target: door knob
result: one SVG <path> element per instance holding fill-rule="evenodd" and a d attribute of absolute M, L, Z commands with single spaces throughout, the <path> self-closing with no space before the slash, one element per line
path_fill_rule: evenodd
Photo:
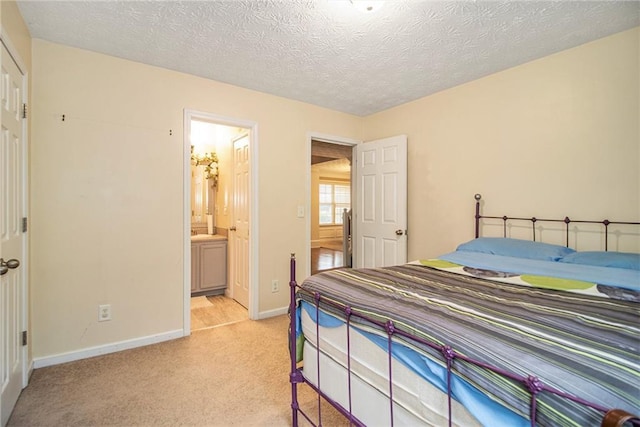
<path fill-rule="evenodd" d="M 399 229 L 395 231 L 395 234 L 399 236 L 403 235 L 403 230 Z"/>
<path fill-rule="evenodd" d="M 232 226 L 228 229 L 231 231 L 236 231 L 236 226 Z"/>
<path fill-rule="evenodd" d="M 0 275 L 3 275 L 7 273 L 9 269 L 13 269 L 17 268 L 20 264 L 20 262 L 16 259 L 11 259 L 7 261 L 6 261 L 2 258 L 0 258 Z"/>

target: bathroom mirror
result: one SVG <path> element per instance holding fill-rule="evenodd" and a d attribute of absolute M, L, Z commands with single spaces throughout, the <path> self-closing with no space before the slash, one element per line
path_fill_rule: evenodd
<path fill-rule="evenodd" d="M 218 168 L 219 163 L 217 153 L 218 137 L 215 124 L 204 121 L 191 120 L 189 126 L 190 134 L 191 156 L 191 227 L 193 234 L 215 233 L 214 215 L 215 211 L 215 193 L 218 182 L 219 173 Z"/>
<path fill-rule="evenodd" d="M 207 173 L 204 165 L 191 165 L 191 220 L 192 228 L 197 227 L 207 227 L 207 215 L 212 215 L 215 210 L 215 198 L 213 194 L 214 189 L 210 179 L 207 179 Z"/>

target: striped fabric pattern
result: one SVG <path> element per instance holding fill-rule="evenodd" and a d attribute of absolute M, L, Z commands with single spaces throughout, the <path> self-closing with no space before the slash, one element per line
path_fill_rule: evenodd
<path fill-rule="evenodd" d="M 320 293 L 323 301 L 328 300 L 350 305 L 352 309 L 380 321 L 393 320 L 397 328 L 439 344 L 448 344 L 459 353 L 479 361 L 522 376 L 536 375 L 544 384 L 608 408 L 619 408 L 638 414 L 640 406 L 640 306 L 637 302 L 512 284 L 465 275 L 416 264 L 405 265 L 373 269 L 340 269 L 317 274 L 305 280 L 301 287 L 306 291 Z M 522 386 L 483 369 L 457 361 L 454 367 L 465 379 L 515 412 L 528 418 L 530 395 Z M 602 416 L 599 412 L 542 391 L 538 396 L 537 424 L 541 426 L 598 425 Z M 423 349 L 437 360 L 443 360 L 438 351 Z M 325 311 L 342 316 L 338 310 L 324 306 Z M 299 295 L 305 299 L 312 299 L 304 292 Z"/>

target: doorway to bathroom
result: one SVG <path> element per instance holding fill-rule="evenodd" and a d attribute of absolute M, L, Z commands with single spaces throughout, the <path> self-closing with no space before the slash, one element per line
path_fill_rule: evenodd
<path fill-rule="evenodd" d="M 251 149 L 256 127 L 254 123 L 217 116 L 209 113 L 185 110 L 185 177 L 185 290 L 184 323 L 185 335 L 189 331 L 231 323 L 249 318 L 258 305 L 252 299 L 258 293 L 252 291 L 252 254 L 250 238 L 252 223 L 252 162 Z"/>

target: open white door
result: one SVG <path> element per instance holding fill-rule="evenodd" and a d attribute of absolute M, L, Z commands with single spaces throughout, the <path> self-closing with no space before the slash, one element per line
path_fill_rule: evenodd
<path fill-rule="evenodd" d="M 228 237 L 231 257 L 230 264 L 230 281 L 232 289 L 233 298 L 245 308 L 249 308 L 249 273 L 250 239 L 249 233 L 250 217 L 250 154 L 249 135 L 245 135 L 234 141 L 233 152 L 233 174 L 234 178 L 232 212 L 232 224 Z"/>
<path fill-rule="evenodd" d="M 22 112 L 24 87 L 24 80 L 19 68 L 3 44 L 2 47 L 0 85 L 0 110 L 1 122 L 0 145 L 0 312 L 0 425 L 5 426 L 23 387 L 23 375 L 26 364 L 26 352 L 23 347 L 22 331 L 26 329 L 24 324 L 26 305 L 25 301 L 26 289 L 26 240 L 21 220 L 25 215 L 24 197 L 26 188 L 24 170 L 25 135 Z"/>
<path fill-rule="evenodd" d="M 354 222 L 354 267 L 359 268 L 379 267 L 402 264 L 407 261 L 407 136 L 402 135 L 363 143 L 356 146 L 355 176 L 356 184 L 356 206 Z"/>

